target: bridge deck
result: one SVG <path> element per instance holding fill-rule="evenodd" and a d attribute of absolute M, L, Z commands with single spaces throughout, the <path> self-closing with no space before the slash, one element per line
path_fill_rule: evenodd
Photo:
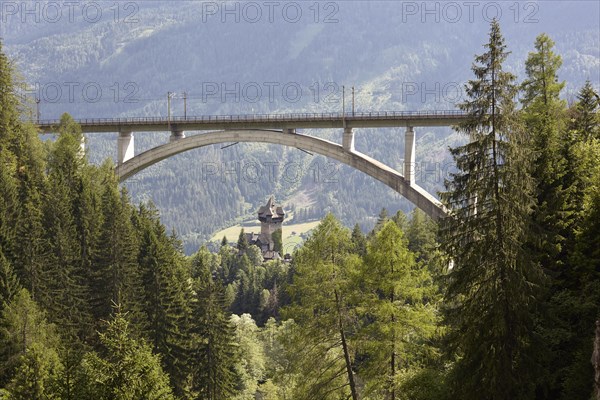
<path fill-rule="evenodd" d="M 341 128 L 346 127 L 353 128 L 443 126 L 455 125 L 465 121 L 468 117 L 465 112 L 457 110 L 447 110 L 443 111 L 388 111 L 349 113 L 305 113 L 271 114 L 227 115 L 193 116 L 187 117 L 149 117 L 82 119 L 76 121 L 81 125 L 83 132 L 128 132 L 161 131 L 193 131 L 239 129 L 285 129 L 308 128 Z M 42 120 L 37 124 L 43 133 L 53 133 L 60 120 Z"/>

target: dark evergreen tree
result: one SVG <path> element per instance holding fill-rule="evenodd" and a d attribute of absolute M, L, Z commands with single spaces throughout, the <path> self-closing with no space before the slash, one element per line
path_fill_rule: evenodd
<path fill-rule="evenodd" d="M 240 254 L 241 254 L 245 253 L 249 246 L 248 240 L 246 236 L 243 227 L 240 232 L 237 244 L 237 247 Z"/>
<path fill-rule="evenodd" d="M 161 400 L 175 400 L 169 385 L 168 375 L 163 371 L 160 365 L 160 356 L 152 353 L 150 346 L 142 340 L 137 339 L 131 329 L 125 315 L 117 311 L 109 322 L 106 330 L 100 334 L 100 340 L 102 345 L 100 354 L 89 352 L 84 358 L 78 378 L 77 391 L 77 399 L 86 400 L 130 400 L 134 399 Z"/>
<path fill-rule="evenodd" d="M 21 125 L 19 112 L 20 102 L 15 90 L 14 69 L 13 65 L 3 50 L 3 44 L 0 40 L 0 153 L 9 153 L 14 155 L 18 160 L 23 147 L 21 146 L 23 138 L 21 131 L 22 125 Z"/>
<path fill-rule="evenodd" d="M 366 238 L 358 224 L 355 224 L 354 228 L 353 228 L 351 236 L 351 240 L 353 245 L 353 252 L 357 254 L 362 257 L 366 254 L 366 250 L 367 244 Z"/>
<path fill-rule="evenodd" d="M 375 226 L 371 232 L 369 234 L 370 237 L 377 233 L 389 219 L 389 214 L 386 208 L 382 208 L 382 209 L 379 214 Z"/>
<path fill-rule="evenodd" d="M 0 41 L 0 162 L 2 166 L 0 170 L 0 244 L 6 257 L 25 286 L 32 289 L 39 278 L 43 251 L 39 250 L 42 233 L 41 224 L 42 194 L 44 187 L 44 156 L 35 127 L 21 121 L 20 112 L 23 108 L 22 99 L 17 93 L 17 83 L 14 77 L 13 65 L 4 53 Z"/>
<path fill-rule="evenodd" d="M 578 94 L 575 110 L 576 111 L 575 116 L 571 124 L 571 129 L 575 131 L 575 136 L 581 140 L 587 141 L 593 139 L 600 140 L 600 96 L 595 91 L 590 81 L 588 80 Z"/>
<path fill-rule="evenodd" d="M 6 150 L 0 150 L 0 162 L 2 166 L 0 169 L 0 245 L 4 253 L 8 260 L 14 260 L 17 234 L 17 228 L 16 224 L 19 214 L 18 191 L 16 177 L 16 165 L 13 154 Z"/>
<path fill-rule="evenodd" d="M 444 269 L 441 260 L 439 248 L 439 244 L 437 240 L 438 227 L 435 221 L 428 217 L 424 212 L 417 208 L 415 208 L 411 215 L 410 221 L 407 222 L 406 231 L 406 236 L 408 240 L 408 249 L 415 254 L 417 262 L 429 269 L 430 274 L 434 277 L 439 277 Z"/>
<path fill-rule="evenodd" d="M 143 328 L 147 319 L 144 312 L 141 274 L 137 259 L 139 247 L 132 222 L 132 211 L 126 192 L 119 193 L 114 175 L 106 177 L 101 201 L 102 217 L 103 221 L 99 237 L 101 245 L 96 254 L 92 287 L 93 298 L 92 303 L 95 321 L 108 320 L 115 304 L 119 304 L 124 312 L 128 312 L 133 331 L 139 334 Z"/>
<path fill-rule="evenodd" d="M 442 194 L 443 201 L 452 214 L 443 221 L 442 234 L 444 248 L 453 263 L 453 269 L 449 272 L 446 299 L 448 320 L 452 328 L 449 339 L 450 349 L 460 354 L 454 372 L 454 397 L 464 399 L 514 400 L 531 398 L 536 369 L 533 360 L 535 338 L 532 313 L 536 304 L 537 290 L 541 280 L 541 271 L 532 261 L 523 245 L 529 234 L 529 217 L 533 203 L 531 178 L 528 171 L 529 155 L 526 150 L 526 137 L 516 112 L 514 100 L 517 90 L 513 75 L 503 70 L 503 64 L 508 55 L 498 22 L 493 20 L 485 53 L 476 57 L 473 67 L 475 78 L 466 85 L 467 100 L 459 106 L 469 114 L 469 119 L 456 129 L 469 135 L 470 143 L 450 150 L 459 169 L 446 184 L 448 191 Z"/>
<path fill-rule="evenodd" d="M 40 299 L 42 305 L 48 310 L 51 320 L 59 325 L 63 335 L 89 340 L 93 333 L 93 324 L 91 314 L 88 280 L 90 275 L 89 260 L 83 261 L 82 241 L 81 220 L 80 199 L 82 195 L 82 175 L 86 161 L 80 147 L 82 139 L 81 129 L 67 113 L 61 117 L 61 123 L 58 128 L 59 134 L 58 139 L 52 146 L 48 162 L 48 190 L 46 207 L 44 212 L 45 222 L 46 241 L 49 245 L 41 279 L 39 284 L 41 289 L 37 295 Z M 38 229 L 35 220 L 37 216 L 33 209 L 30 229 Z M 100 216 L 93 213 L 84 217 L 88 219 L 98 218 Z M 32 282 L 35 277 L 33 273 L 27 275 Z M 33 252 L 40 251 L 33 248 L 29 249 Z M 86 243 L 87 248 L 92 246 Z"/>
<path fill-rule="evenodd" d="M 165 372 L 169 374 L 174 391 L 177 396 L 183 396 L 187 390 L 188 371 L 187 366 L 187 356 L 189 344 L 189 337 L 191 290 L 189 282 L 191 277 L 184 263 L 183 257 L 177 248 L 174 238 L 167 236 L 164 226 L 160 223 L 157 211 L 152 205 L 148 208 L 142 205 L 136 218 L 136 226 L 140 240 L 140 248 L 138 258 L 138 262 L 141 269 L 144 299 L 144 307 L 147 317 L 147 324 L 144 332 L 155 352 L 163 355 L 162 360 Z"/>
<path fill-rule="evenodd" d="M 235 366 L 238 361 L 237 347 L 235 343 L 235 328 L 230 322 L 224 302 L 224 289 L 220 281 L 214 279 L 208 266 L 204 265 L 202 269 L 198 270 L 195 282 L 196 299 L 193 305 L 193 319 L 196 323 L 193 329 L 193 349 L 191 353 L 192 387 L 195 392 L 194 398 L 200 400 L 223 400 L 231 398 L 236 392 L 237 375 Z"/>

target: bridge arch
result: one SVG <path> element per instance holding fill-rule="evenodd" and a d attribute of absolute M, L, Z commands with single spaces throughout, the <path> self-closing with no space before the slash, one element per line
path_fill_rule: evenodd
<path fill-rule="evenodd" d="M 210 145 L 233 142 L 257 142 L 275 144 L 298 148 L 316 153 L 350 166 L 384 183 L 414 204 L 435 220 L 446 214 L 442 204 L 433 196 L 417 185 L 409 183 L 399 172 L 384 164 L 359 152 L 345 149 L 343 146 L 327 140 L 306 135 L 275 130 L 224 130 L 203 133 L 176 140 L 146 151 L 117 166 L 115 172 L 120 182 L 150 166 L 170 157 L 186 151 Z"/>

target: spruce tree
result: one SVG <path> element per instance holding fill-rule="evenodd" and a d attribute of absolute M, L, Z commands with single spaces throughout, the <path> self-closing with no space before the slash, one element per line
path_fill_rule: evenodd
<path fill-rule="evenodd" d="M 600 97 L 593 87 L 590 81 L 588 79 L 585 84 L 578 94 L 577 98 L 575 119 L 572 122 L 571 128 L 575 131 L 576 137 L 580 138 L 581 140 L 588 141 L 592 139 L 600 140 Z"/>
<path fill-rule="evenodd" d="M 7 151 L 0 151 L 0 162 L 2 166 L 0 169 L 0 246 L 8 260 L 15 260 L 15 252 L 17 233 L 17 228 L 16 223 L 19 216 L 18 187 L 16 177 L 16 163 L 12 154 Z"/>
<path fill-rule="evenodd" d="M 35 264 L 31 267 L 32 272 L 27 275 L 33 288 L 41 286 L 36 296 L 48 311 L 51 319 L 60 326 L 63 334 L 82 339 L 90 336 L 93 331 L 93 323 L 91 319 L 90 300 L 88 281 L 90 271 L 82 260 L 81 235 L 78 218 L 80 214 L 79 199 L 82 193 L 81 175 L 85 162 L 80 153 L 81 129 L 67 113 L 61 117 L 61 123 L 58 128 L 59 134 L 57 141 L 52 146 L 48 162 L 48 191 L 44 214 L 45 241 L 48 245 L 42 276 L 38 278 L 35 274 Z M 33 204 L 29 229 L 34 230 L 40 228 L 35 220 L 35 207 Z M 41 248 L 30 248 L 29 252 L 41 252 Z M 32 257 L 31 263 L 36 258 Z"/>
<path fill-rule="evenodd" d="M 248 240 L 246 236 L 243 227 L 240 232 L 237 244 L 237 247 L 240 254 L 241 254 L 245 253 L 249 246 Z"/>
<path fill-rule="evenodd" d="M 187 359 L 189 337 L 191 290 L 189 282 L 191 278 L 182 256 L 178 251 L 173 238 L 167 236 L 165 228 L 160 222 L 157 211 L 153 206 L 147 207 L 141 205 L 136 220 L 136 226 L 140 242 L 138 261 L 140 267 L 143 287 L 144 307 L 147 317 L 147 321 L 144 332 L 155 352 L 163 355 L 162 362 L 165 370 L 169 375 L 176 395 L 183 396 L 187 389 L 186 384 L 188 376 Z"/>
<path fill-rule="evenodd" d="M 408 249 L 415 254 L 417 262 L 428 268 L 431 275 L 435 278 L 439 277 L 443 269 L 440 258 L 439 244 L 437 240 L 438 228 L 437 224 L 422 211 L 416 207 L 411 214 L 411 218 L 406 225 L 406 236 L 408 240 Z"/>
<path fill-rule="evenodd" d="M 272 239 L 274 243 L 274 250 L 282 255 L 283 245 L 282 230 L 281 228 L 276 230 L 272 233 Z"/>
<path fill-rule="evenodd" d="M 513 400 L 531 398 L 535 369 L 532 361 L 535 341 L 532 316 L 541 275 L 538 266 L 532 262 L 523 245 L 529 236 L 529 221 L 532 205 L 532 180 L 529 173 L 525 133 L 515 109 L 514 99 L 517 92 L 514 75 L 503 70 L 503 64 L 508 55 L 498 22 L 493 20 L 485 53 L 476 57 L 472 70 L 476 76 L 466 84 L 467 100 L 458 106 L 469 114 L 468 120 L 457 127 L 458 131 L 467 134 L 470 140 L 466 145 L 451 149 L 458 170 L 446 184 L 447 192 L 442 193 L 442 200 L 451 212 L 442 222 L 441 232 L 445 251 L 453 262 L 453 267 L 449 274 L 445 302 L 448 308 L 447 317 L 452 329 L 449 339 L 450 349 L 458 352 L 459 357 L 454 370 L 454 397 L 465 399 Z"/>
<path fill-rule="evenodd" d="M 193 317 L 195 324 L 192 330 L 192 350 L 191 354 L 192 386 L 195 399 L 218 400 L 231 399 L 236 393 L 237 380 L 236 365 L 238 361 L 238 351 L 235 342 L 235 328 L 231 323 L 224 302 L 224 288 L 219 280 L 214 280 L 209 266 L 205 264 L 197 273 L 195 284 L 196 297 L 193 306 Z"/>
<path fill-rule="evenodd" d="M 362 257 L 366 254 L 366 249 L 367 245 L 366 238 L 362 231 L 360 227 L 357 222 L 352 230 L 351 239 L 353 246 L 353 252 L 357 254 Z"/>
<path fill-rule="evenodd" d="M 139 248 L 132 221 L 132 211 L 126 191 L 120 193 L 114 175 L 107 177 L 101 199 L 102 223 L 99 238 L 101 245 L 96 253 L 92 282 L 92 308 L 95 321 L 106 320 L 111 316 L 114 304 L 119 304 L 124 312 L 128 313 L 132 328 L 138 335 L 143 328 L 146 320 L 143 304 L 141 273 L 137 259 Z"/>
<path fill-rule="evenodd" d="M 372 236 L 378 232 L 389 219 L 389 214 L 386 208 L 382 208 L 382 209 L 379 214 L 375 225 L 373 229 L 369 234 L 369 236 Z"/>
<path fill-rule="evenodd" d="M 89 352 L 83 359 L 77 385 L 77 399 L 112 400 L 128 400 L 132 399 L 159 400 L 175 400 L 169 385 L 168 375 L 162 370 L 160 363 L 160 356 L 152 353 L 150 346 L 143 341 L 136 339 L 125 316 L 117 309 L 104 332 L 100 333 L 100 339 L 102 346 L 100 354 Z"/>

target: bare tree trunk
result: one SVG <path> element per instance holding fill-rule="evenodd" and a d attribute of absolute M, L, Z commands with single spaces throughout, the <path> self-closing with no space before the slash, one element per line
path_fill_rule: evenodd
<path fill-rule="evenodd" d="M 596 320 L 596 324 L 595 339 L 594 344 L 594 348 L 592 357 L 591 361 L 594 367 L 595 374 L 594 377 L 594 397 L 596 400 L 600 400 L 600 320 Z"/>
<path fill-rule="evenodd" d="M 338 314 L 338 323 L 341 341 L 342 344 L 349 384 L 351 392 L 352 399 L 357 400 L 359 399 L 352 369 L 352 365 L 351 360 L 350 353 L 346 339 L 344 330 L 344 326 L 342 320 L 340 301 L 339 296 L 337 290 L 335 290 L 335 296 Z"/>

